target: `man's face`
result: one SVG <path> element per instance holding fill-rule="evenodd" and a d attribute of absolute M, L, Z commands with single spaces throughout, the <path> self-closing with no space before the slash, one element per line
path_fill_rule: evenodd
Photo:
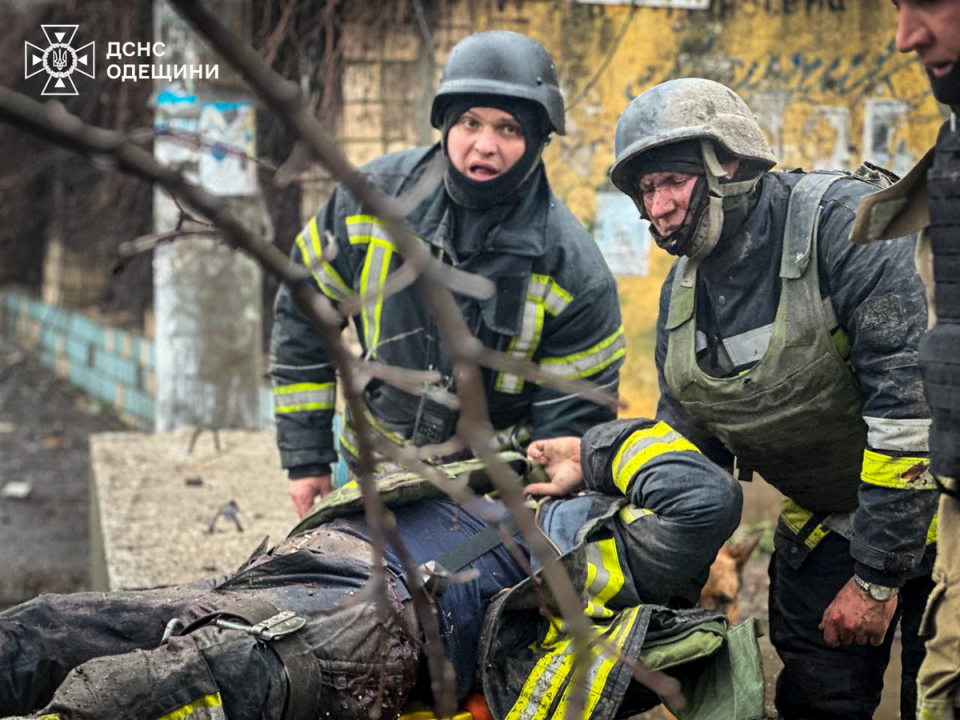
<path fill-rule="evenodd" d="M 927 70 L 933 77 L 938 78 L 946 76 L 960 58 L 960 0 L 893 0 L 894 6 L 898 9 L 899 21 L 896 36 L 896 44 L 899 51 L 904 53 L 915 51 Z"/>
<path fill-rule="evenodd" d="M 661 236 L 665 236 L 683 227 L 698 175 L 672 171 L 646 173 L 640 176 L 639 185 L 641 197 L 647 217 Z M 734 159 L 721 164 L 728 178 L 733 178 L 740 166 L 740 159 Z"/>
<path fill-rule="evenodd" d="M 519 122 L 510 114 L 500 109 L 485 107 L 473 107 L 466 111 L 449 130 L 446 142 L 446 152 L 455 168 L 466 177 L 475 181 L 488 181 L 505 173 L 524 155 L 525 141 Z"/>
<path fill-rule="evenodd" d="M 641 176 L 639 183 L 640 192 L 646 215 L 662 237 L 668 235 L 681 227 L 684 223 L 694 187 L 698 176 L 679 172 L 651 172 Z"/>

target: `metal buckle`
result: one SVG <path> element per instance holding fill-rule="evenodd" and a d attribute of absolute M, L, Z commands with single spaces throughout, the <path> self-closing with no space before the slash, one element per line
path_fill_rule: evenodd
<path fill-rule="evenodd" d="M 286 611 L 277 614 L 252 626 L 242 623 L 219 618 L 215 622 L 216 628 L 234 630 L 243 632 L 264 641 L 268 642 L 282 638 L 299 630 L 306 624 L 306 619 L 292 612 Z"/>

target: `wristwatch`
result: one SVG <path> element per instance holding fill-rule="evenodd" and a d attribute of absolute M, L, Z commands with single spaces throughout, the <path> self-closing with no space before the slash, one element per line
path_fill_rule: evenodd
<path fill-rule="evenodd" d="M 856 585 L 873 599 L 879 602 L 886 602 L 898 594 L 898 587 L 890 587 L 868 582 L 854 574 L 854 581 Z"/>

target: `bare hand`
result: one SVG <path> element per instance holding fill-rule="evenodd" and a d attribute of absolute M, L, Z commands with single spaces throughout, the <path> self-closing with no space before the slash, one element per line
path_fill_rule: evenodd
<path fill-rule="evenodd" d="M 559 496 L 577 492 L 582 486 L 582 472 L 580 462 L 580 437 L 558 437 L 533 442 L 528 446 L 527 455 L 530 460 L 543 467 L 551 482 L 547 483 L 535 483 L 527 485 L 523 491 L 527 494 Z"/>
<path fill-rule="evenodd" d="M 823 631 L 825 643 L 832 646 L 856 644 L 861 645 L 869 644 L 877 646 L 882 644 L 897 607 L 898 597 L 894 596 L 889 601 L 877 601 L 857 586 L 852 577 L 838 593 L 824 613 L 819 628 Z"/>
<path fill-rule="evenodd" d="M 324 476 L 311 476 L 290 480 L 288 486 L 288 492 L 298 515 L 301 518 L 310 510 L 317 495 L 323 497 L 332 491 L 331 475 Z"/>

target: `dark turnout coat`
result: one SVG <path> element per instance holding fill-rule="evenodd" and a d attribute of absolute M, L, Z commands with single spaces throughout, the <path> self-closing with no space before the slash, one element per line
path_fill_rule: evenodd
<path fill-rule="evenodd" d="M 551 190 L 541 164 L 522 187 L 523 195 L 509 215 L 464 257 L 456 257 L 454 208 L 442 184 L 407 217 L 415 233 L 441 261 L 492 280 L 497 291 L 487 300 L 455 295 L 470 330 L 487 346 L 535 363 L 562 378 L 588 379 L 615 393 L 625 348 L 615 282 L 595 242 Z M 283 287 L 279 293 L 270 353 L 278 440 L 283 467 L 323 467 L 336 460 L 331 425 L 334 409 L 336 375 L 316 333 Z M 339 185 L 321 210 L 298 236 L 291 256 L 294 263 L 311 267 L 317 287 L 335 303 L 362 294 L 376 294 L 403 262 L 379 219 L 371 215 Z M 583 434 L 589 427 L 614 417 L 610 409 L 527 382 L 519 376 L 483 369 L 483 381 L 492 421 L 502 441 Z M 381 362 L 405 368 L 438 370 L 446 379 L 452 375 L 452 361 L 416 285 L 369 304 L 353 319 L 364 355 Z M 436 146 L 387 155 L 362 168 L 369 180 L 390 196 L 399 196 L 414 185 L 440 149 Z M 376 381 L 366 387 L 366 401 L 377 430 L 392 438 L 408 437 L 417 412 L 417 399 Z M 355 450 L 355 439 L 348 422 L 340 441 L 348 458 Z"/>

